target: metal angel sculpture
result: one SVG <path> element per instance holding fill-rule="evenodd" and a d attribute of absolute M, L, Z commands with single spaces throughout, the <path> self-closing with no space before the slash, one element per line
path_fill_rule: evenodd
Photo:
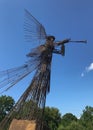
<path fill-rule="evenodd" d="M 40 121 L 42 120 L 43 113 L 45 105 L 46 99 L 47 94 L 50 92 L 50 82 L 51 68 L 52 54 L 54 53 L 59 54 L 63 56 L 65 55 L 65 44 L 70 43 L 68 42 L 82 43 L 86 43 L 86 41 L 71 41 L 71 39 L 67 39 L 57 42 L 55 42 L 55 37 L 50 35 L 47 35 L 45 29 L 42 24 L 37 21 L 26 9 L 25 12 L 25 23 L 24 25 L 25 37 L 27 41 L 32 42 L 36 41 L 37 44 L 38 42 L 38 46 L 36 48 L 32 49 L 30 53 L 27 54 L 27 57 L 31 58 L 23 65 L 19 67 L 11 69 L 9 69 L 5 71 L 1 71 L 0 74 L 0 93 L 1 91 L 3 92 L 8 90 L 21 80 L 31 73 L 33 71 L 35 71 L 35 74 L 32 80 L 30 85 L 28 86 L 26 90 L 19 99 L 18 101 L 13 108 L 7 115 L 1 123 L 2 130 L 9 128 L 9 122 L 10 122 L 14 119 L 12 118 L 22 119 L 26 119 Z M 26 114 L 22 116 L 23 110 L 26 109 L 27 109 L 27 113 Z M 26 106 L 28 101 L 29 102 L 32 104 L 28 106 Z M 39 122 L 39 127 L 36 129 L 41 130 L 41 128 L 40 124 Z M 46 42 L 43 44 L 41 44 L 43 40 L 44 41 Z M 40 114 L 41 111 L 41 116 Z M 18 116 L 17 114 L 18 112 Z"/>

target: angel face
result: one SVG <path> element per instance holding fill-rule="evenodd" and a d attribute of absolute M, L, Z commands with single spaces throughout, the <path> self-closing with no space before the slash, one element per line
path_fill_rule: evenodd
<path fill-rule="evenodd" d="M 47 38 L 45 38 L 49 41 L 52 41 L 52 43 L 55 39 L 55 37 L 53 36 L 47 36 Z"/>

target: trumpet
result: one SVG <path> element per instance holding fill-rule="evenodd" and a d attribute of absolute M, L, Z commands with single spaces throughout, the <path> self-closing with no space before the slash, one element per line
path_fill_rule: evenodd
<path fill-rule="evenodd" d="M 61 41 L 60 41 L 56 43 L 58 46 L 61 45 L 63 45 L 70 42 L 77 43 L 87 43 L 87 40 L 76 40 L 66 39 Z"/>

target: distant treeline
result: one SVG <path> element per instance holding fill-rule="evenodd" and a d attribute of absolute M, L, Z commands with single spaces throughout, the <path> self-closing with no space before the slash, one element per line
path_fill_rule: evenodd
<path fill-rule="evenodd" d="M 80 118 L 81 119 L 77 119 L 77 117 L 71 113 L 66 113 L 65 115 L 61 115 L 59 109 L 57 108 L 51 107 L 47 107 L 46 106 L 43 120 L 44 124 L 46 124 L 49 129 L 50 130 L 93 130 L 93 107 L 89 106 L 86 106 L 82 112 L 82 114 Z M 4 95 L 0 97 L 0 123 L 9 112 L 14 105 L 15 103 L 14 99 L 12 97 Z M 19 116 L 27 116 L 24 114 L 27 114 L 24 108 L 24 113 L 22 110 L 21 115 L 16 115 Z M 31 105 L 31 101 L 29 104 L 29 101 L 26 105 L 27 108 L 27 105 Z"/>

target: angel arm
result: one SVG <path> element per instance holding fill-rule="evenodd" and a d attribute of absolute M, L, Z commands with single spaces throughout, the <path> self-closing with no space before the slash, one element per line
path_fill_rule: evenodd
<path fill-rule="evenodd" d="M 71 39 L 69 38 L 64 40 L 63 40 L 55 43 L 55 46 L 59 46 L 67 43 L 71 41 Z"/>
<path fill-rule="evenodd" d="M 64 56 L 65 54 L 65 44 L 70 42 L 79 43 L 87 43 L 87 40 L 75 41 L 70 40 L 72 39 L 65 39 L 65 40 L 58 42 L 54 43 L 55 49 L 54 48 L 53 53 L 60 54 Z M 60 46 L 60 50 L 56 49 L 56 47 L 57 47 Z"/>

